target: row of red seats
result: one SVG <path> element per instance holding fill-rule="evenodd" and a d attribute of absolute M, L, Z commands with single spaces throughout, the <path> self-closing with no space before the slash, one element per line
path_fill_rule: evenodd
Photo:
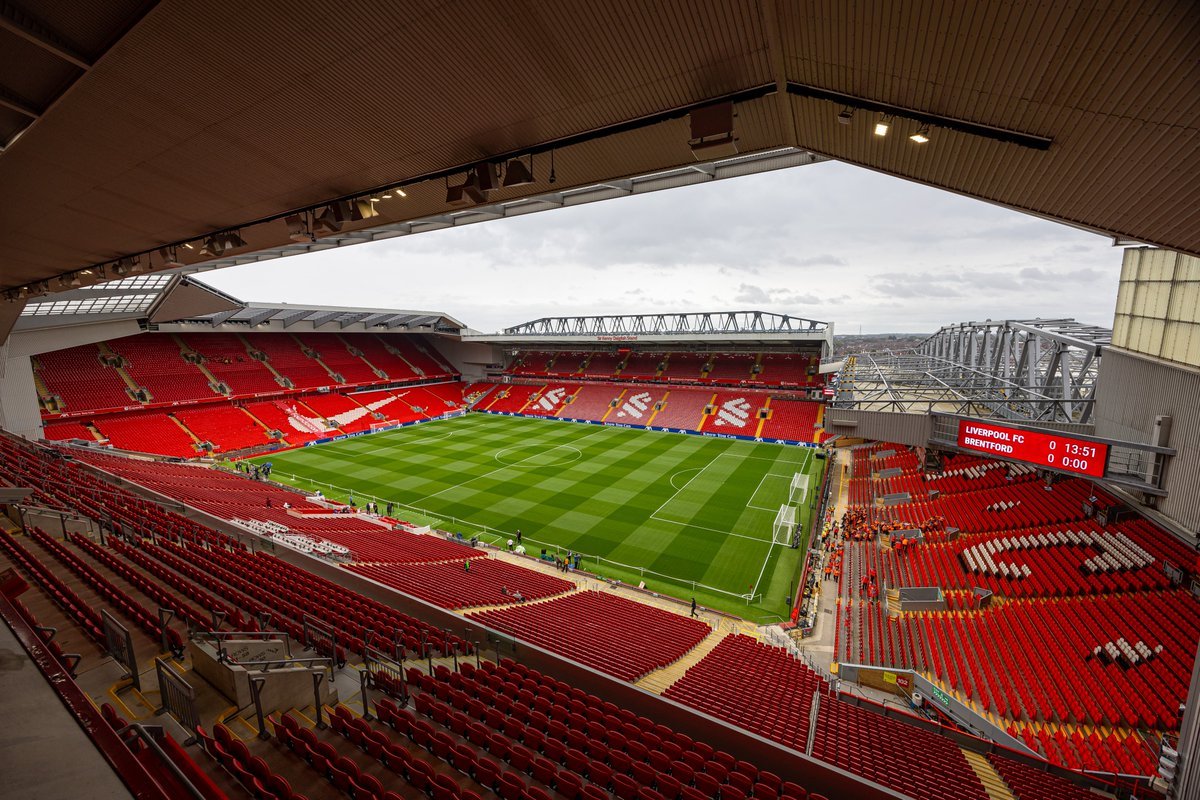
<path fill-rule="evenodd" d="M 93 423 L 115 448 L 139 452 L 145 452 L 181 458 L 193 458 L 200 454 L 195 442 L 167 413 L 159 411 L 137 411 L 126 413 L 110 415 L 95 419 Z"/>
<path fill-rule="evenodd" d="M 697 645 L 711 630 L 707 623 L 643 604 L 607 592 L 583 591 L 548 601 L 474 613 L 469 615 L 495 628 L 624 680 L 635 680 L 649 672 L 673 662 Z"/>
<path fill-rule="evenodd" d="M 105 703 L 100 706 L 101 716 L 105 722 L 169 797 L 182 797 L 191 795 L 191 790 L 195 790 L 203 800 L 227 800 L 227 796 L 198 765 L 178 742 L 159 726 L 150 729 L 158 752 L 154 752 L 149 744 L 141 738 L 117 712 L 111 704 Z"/>
<path fill-rule="evenodd" d="M 561 594 L 574 588 L 574 583 L 501 560 L 483 557 L 472 559 L 433 563 L 386 564 L 347 564 L 346 569 L 442 607 L 456 609 L 474 606 L 509 604 L 515 602 L 514 594 L 518 592 L 526 600 L 535 600 Z"/>
<path fill-rule="evenodd" d="M 201 726 L 196 732 L 204 752 L 237 781 L 248 794 L 257 800 L 307 800 L 304 796 L 295 792 L 284 777 L 273 772 L 263 758 L 251 755 L 245 743 L 233 736 L 225 725 L 218 723 L 214 728 L 214 736 L 209 736 Z"/>
<path fill-rule="evenodd" d="M 67 540 L 125 581 L 146 597 L 154 601 L 159 607 L 170 611 L 190 628 L 210 630 L 212 619 L 211 613 L 203 613 L 164 590 L 160 584 L 147 578 L 124 561 L 84 535 L 73 533 L 67 533 Z"/>
<path fill-rule="evenodd" d="M 667 800 L 698 800 L 705 797 L 742 798 L 751 796 L 765 800 L 808 797 L 804 788 L 669 727 L 656 723 L 505 658 L 499 666 L 485 661 L 479 670 L 464 661 L 456 673 L 440 667 L 431 677 L 410 669 L 410 682 L 423 690 L 416 697 L 417 711 L 538 780 L 573 799 L 589 786 L 611 791 L 622 800 L 657 797 Z M 398 729 L 420 724 L 402 711 L 389 713 Z"/>
<path fill-rule="evenodd" d="M 180 339 L 190 351 L 197 353 L 203 360 L 204 367 L 218 380 L 224 384 L 234 396 L 252 394 L 278 392 L 283 388 L 269 368 L 261 361 L 251 356 L 247 344 L 235 334 L 219 333 L 188 333 L 179 335 Z"/>
<path fill-rule="evenodd" d="M 123 369 L 137 384 L 149 392 L 149 400 L 154 403 L 181 402 L 202 399 L 212 399 L 220 394 L 196 365 L 185 360 L 180 344 L 169 334 L 139 334 L 108 341 L 108 348 L 124 358 Z"/>
<path fill-rule="evenodd" d="M 0 530 L 0 547 L 10 559 L 25 575 L 29 576 L 50 599 L 57 606 L 92 640 L 99 643 L 106 642 L 99 611 L 84 601 L 56 574 L 7 532 Z"/>
<path fill-rule="evenodd" d="M 988 760 L 1020 800 L 1095 800 L 1096 794 L 1086 788 L 1072 784 L 1067 781 L 1016 761 L 989 754 Z"/>
<path fill-rule="evenodd" d="M 200 439 L 209 442 L 220 452 L 231 452 L 247 448 L 267 445 L 275 441 L 260 424 L 238 405 L 211 404 L 189 408 L 181 408 L 174 411 L 174 416 L 186 425 L 188 429 Z"/>
<path fill-rule="evenodd" d="M 28 532 L 32 540 L 36 542 L 55 559 L 78 577 L 116 610 L 157 641 L 165 635 L 167 647 L 176 654 L 183 653 L 183 638 L 176 630 L 160 623 L 158 617 L 128 595 L 81 558 L 37 528 L 30 528 Z M 100 622 L 97 614 L 96 623 Z"/>
<path fill-rule="evenodd" d="M 726 636 L 718 646 L 662 694 L 667 697 L 798 750 L 805 749 L 813 693 L 829 694 L 828 684 L 809 668 L 785 652 L 743 635 Z"/>
<path fill-rule="evenodd" d="M 506 369 L 507 374 L 530 376 L 578 377 L 603 379 L 654 380 L 735 385 L 758 385 L 815 386 L 823 382 L 823 376 L 814 372 L 820 360 L 817 354 L 765 354 L 749 353 L 638 352 L 625 355 L 579 351 L 564 351 L 554 352 L 533 351 L 518 353 Z"/>
<path fill-rule="evenodd" d="M 101 352 L 95 344 L 88 344 L 40 354 L 33 359 L 34 374 L 45 389 L 45 395 L 60 397 L 61 403 L 57 411 L 81 411 L 91 409 L 118 409 L 137 404 L 117 370 L 100 361 Z"/>
<path fill-rule="evenodd" d="M 927 661 L 956 688 L 960 686 L 987 708 L 1003 715 L 1025 709 L 1029 715 L 1045 720 L 1174 730 L 1178 725 L 1178 707 L 1187 695 L 1186 681 L 1200 636 L 1200 605 L 1186 592 L 1176 591 L 1050 601 L 1010 601 L 997 608 L 960 616 L 930 614 L 924 617 L 931 627 L 942 627 L 946 633 L 923 636 Z M 1134 666 L 1093 657 L 1092 649 L 1119 638 L 1132 642 L 1143 641 L 1152 649 L 1162 644 L 1163 652 Z M 1058 669 L 1047 672 L 1033 653 L 1053 653 Z M 961 638 L 980 652 L 974 659 L 956 643 Z"/>

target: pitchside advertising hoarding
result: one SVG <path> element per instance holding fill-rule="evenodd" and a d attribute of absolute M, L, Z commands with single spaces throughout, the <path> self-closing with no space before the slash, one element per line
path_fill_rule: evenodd
<path fill-rule="evenodd" d="M 1019 429 L 971 420 L 960 420 L 958 430 L 958 446 L 963 449 L 1022 461 L 1035 466 L 1097 477 L 1103 477 L 1108 453 L 1107 445 L 1059 434 Z"/>

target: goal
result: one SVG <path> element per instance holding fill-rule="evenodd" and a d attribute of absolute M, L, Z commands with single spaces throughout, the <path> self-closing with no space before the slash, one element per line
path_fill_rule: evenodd
<path fill-rule="evenodd" d="M 795 473 L 792 479 L 789 490 L 789 504 L 796 505 L 802 505 L 807 497 L 809 484 L 809 475 L 802 473 Z"/>
<path fill-rule="evenodd" d="M 369 430 L 373 433 L 388 429 L 396 426 L 396 422 L 393 420 L 389 420 L 382 422 L 371 422 Z"/>
<path fill-rule="evenodd" d="M 791 546 L 796 527 L 796 507 L 789 505 L 781 505 L 774 520 L 772 535 L 772 543 Z"/>

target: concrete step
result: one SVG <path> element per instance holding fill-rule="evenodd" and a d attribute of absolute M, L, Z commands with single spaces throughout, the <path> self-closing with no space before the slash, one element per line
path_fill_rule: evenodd
<path fill-rule="evenodd" d="M 696 664 L 712 651 L 724 639 L 727 634 L 718 628 L 680 658 L 663 668 L 652 671 L 635 682 L 635 686 L 660 695 L 683 676 L 687 670 Z"/>
<path fill-rule="evenodd" d="M 991 800 L 1016 800 L 1015 794 L 987 759 L 983 755 L 963 749 L 964 756 L 981 781 Z"/>

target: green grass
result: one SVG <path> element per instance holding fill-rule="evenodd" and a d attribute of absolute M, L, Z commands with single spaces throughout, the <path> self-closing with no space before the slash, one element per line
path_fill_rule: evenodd
<path fill-rule="evenodd" d="M 796 472 L 808 472 L 815 493 L 824 464 L 812 449 L 526 418 L 472 415 L 260 457 L 274 464 L 272 478 L 309 490 L 320 488 L 330 498 L 398 503 L 397 517 L 497 543 L 522 530 L 527 550 L 574 551 L 585 555 L 585 569 L 635 584 L 643 579 L 649 588 L 763 622 L 787 616 L 804 545 L 796 549 L 771 544 L 772 523 Z M 799 512 L 806 524 L 811 510 L 808 497 Z M 740 596 L 754 593 L 752 603 Z"/>

